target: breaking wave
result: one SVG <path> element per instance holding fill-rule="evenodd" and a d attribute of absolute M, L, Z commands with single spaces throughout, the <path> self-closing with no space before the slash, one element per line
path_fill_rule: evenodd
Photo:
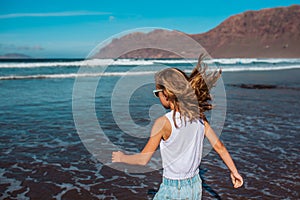
<path fill-rule="evenodd" d="M 47 60 L 49 62 L 44 62 L 37 60 L 29 60 L 25 62 L 14 62 L 16 61 L 8 62 L 0 62 L 0 68 L 29 68 L 52 67 L 86 67 L 109 66 L 144 65 L 167 64 L 196 64 L 198 60 L 194 59 L 158 59 L 160 60 L 154 59 L 116 59 L 118 60 L 110 59 L 89 59 L 91 60 L 69 61 L 71 60 L 66 61 L 56 60 L 51 61 Z M 246 58 L 229 58 L 231 59 L 225 58 L 227 59 L 217 59 L 205 60 L 206 64 L 229 65 L 244 65 L 249 66 L 247 65 L 266 64 L 271 66 L 274 65 L 295 65 L 300 64 L 300 59 L 268 59 Z"/>

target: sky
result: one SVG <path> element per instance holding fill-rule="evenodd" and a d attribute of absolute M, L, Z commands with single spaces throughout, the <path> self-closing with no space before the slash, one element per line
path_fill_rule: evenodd
<path fill-rule="evenodd" d="M 100 43 L 109 38 L 122 32 L 138 28 L 151 27 L 164 28 L 174 30 L 178 30 L 189 34 L 202 33 L 214 28 L 227 18 L 233 15 L 241 13 L 250 10 L 258 10 L 283 6 L 289 6 L 295 4 L 299 4 L 300 0 L 251 0 L 247 1 L 235 0 L 226 0 L 192 1 L 188 0 L 180 1 L 175 0 L 171 1 L 155 0 L 147 1 L 123 0 L 34 0 L 0 0 L 0 55 L 11 53 L 19 53 L 28 55 L 34 58 L 84 58 Z"/>

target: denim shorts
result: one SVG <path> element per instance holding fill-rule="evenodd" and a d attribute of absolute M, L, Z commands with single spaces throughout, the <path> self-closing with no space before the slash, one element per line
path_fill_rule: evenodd
<path fill-rule="evenodd" d="M 163 200 L 167 199 L 178 200 L 200 200 L 202 196 L 202 182 L 199 176 L 199 174 L 198 174 L 193 177 L 188 179 L 176 180 L 168 179 L 164 177 L 163 176 L 163 180 L 160 186 L 159 190 L 154 197 L 154 200 Z"/>

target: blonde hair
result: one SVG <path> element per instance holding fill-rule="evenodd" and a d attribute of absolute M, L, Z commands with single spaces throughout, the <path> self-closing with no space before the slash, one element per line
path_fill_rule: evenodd
<path fill-rule="evenodd" d="M 210 89 L 215 86 L 216 83 L 221 74 L 221 70 L 207 73 L 208 66 L 202 62 L 204 56 L 200 55 L 198 63 L 193 70 L 189 77 L 182 71 L 178 69 L 174 68 L 168 68 L 161 71 L 155 74 L 155 80 L 156 84 L 159 89 L 163 89 L 163 92 L 169 101 L 173 103 L 174 107 L 174 110 L 180 112 L 180 118 L 184 118 L 185 124 L 187 120 L 192 121 L 202 119 L 207 121 L 204 112 L 212 109 L 213 107 L 210 102 L 212 98 L 210 94 Z M 173 120 L 176 127 L 177 125 L 175 120 L 175 116 L 176 112 L 173 112 Z"/>

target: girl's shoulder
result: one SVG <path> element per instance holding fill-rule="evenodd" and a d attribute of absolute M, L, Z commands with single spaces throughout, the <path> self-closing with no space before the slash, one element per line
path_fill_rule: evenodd
<path fill-rule="evenodd" d="M 158 126 L 162 128 L 165 127 L 171 126 L 170 122 L 167 116 L 165 115 L 164 115 L 160 117 L 155 120 L 155 122 L 153 126 Z"/>
<path fill-rule="evenodd" d="M 153 126 L 152 131 L 152 132 L 158 134 L 156 133 L 161 133 L 162 135 L 164 139 L 166 135 L 170 135 L 171 131 L 172 131 L 172 127 L 170 122 L 166 116 L 164 115 L 160 117 L 156 119 L 156 120 Z"/>

